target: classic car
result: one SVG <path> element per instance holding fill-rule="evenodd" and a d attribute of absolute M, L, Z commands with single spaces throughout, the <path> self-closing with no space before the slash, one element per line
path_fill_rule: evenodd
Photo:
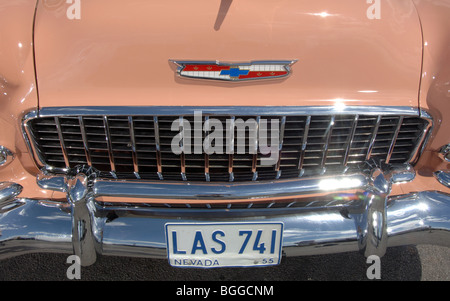
<path fill-rule="evenodd" d="M 0 259 L 35 252 L 76 254 L 84 266 L 93 264 L 99 255 L 164 258 L 174 267 L 272 266 L 284 257 L 359 251 L 366 256 L 384 256 L 387 247 L 422 244 L 450 246 L 450 1 L 414 0 L 257 0 L 238 1 L 226 0 L 154 1 L 142 0 L 28 0 L 0 2 Z"/>

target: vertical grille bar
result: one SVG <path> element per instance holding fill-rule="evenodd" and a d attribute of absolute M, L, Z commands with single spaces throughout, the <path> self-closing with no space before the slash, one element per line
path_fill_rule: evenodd
<path fill-rule="evenodd" d="M 393 152 L 400 129 L 403 123 L 403 116 L 400 116 L 394 133 L 392 138 L 388 153 L 386 157 L 386 159 L 385 163 L 389 163 L 390 160 Z"/>
<path fill-rule="evenodd" d="M 301 152 L 300 154 L 298 166 L 299 174 L 299 176 L 302 176 L 304 172 L 303 165 L 303 163 L 305 155 L 307 145 L 307 141 L 309 130 L 311 123 L 311 116 L 307 116 L 303 135 L 302 140 Z"/>
<path fill-rule="evenodd" d="M 234 155 L 234 134 L 235 120 L 235 116 L 231 116 L 233 117 L 230 117 L 230 121 L 231 121 L 228 129 L 227 134 L 230 137 L 227 137 L 227 145 L 228 161 L 228 165 L 229 181 L 232 182 L 234 181 L 233 165 Z"/>
<path fill-rule="evenodd" d="M 130 135 L 132 154 L 133 164 L 134 174 L 138 180 L 139 179 L 140 179 L 138 162 L 137 157 L 136 146 L 135 137 L 134 124 L 133 117 L 131 116 L 128 117 L 128 122 Z"/>
<path fill-rule="evenodd" d="M 90 152 L 89 150 L 87 137 L 85 128 L 84 121 L 82 116 L 80 116 L 79 119 L 80 130 L 82 137 L 84 148 L 86 159 L 87 164 L 90 166 L 92 165 L 92 161 L 90 156 Z"/>
<path fill-rule="evenodd" d="M 154 127 L 155 145 L 156 152 L 157 170 L 158 179 L 163 180 L 162 171 L 161 155 L 160 142 L 159 125 L 158 118 L 159 117 L 155 116 L 153 118 Z"/>
<path fill-rule="evenodd" d="M 205 178 L 208 183 L 210 181 L 209 166 L 209 155 L 206 151 L 204 154 L 204 168 Z M 204 143 L 205 145 L 209 145 L 209 133 L 207 129 L 207 126 L 205 125 L 204 128 L 204 136 L 205 134 Z M 208 122 L 209 124 L 209 117 L 207 116 L 205 116 L 205 124 L 207 124 Z M 203 149 L 203 146 L 202 147 Z"/>
<path fill-rule="evenodd" d="M 344 171 L 345 172 L 347 171 L 348 167 L 348 162 L 350 150 L 353 142 L 359 118 L 359 115 L 355 115 L 352 125 L 351 131 L 347 141 L 346 144 L 345 152 L 343 161 Z"/>
<path fill-rule="evenodd" d="M 66 168 L 70 168 L 70 162 L 68 157 L 67 150 L 65 145 L 64 138 L 62 132 L 60 121 L 58 117 L 54 117 L 55 122 L 58 134 L 59 139 L 63 154 L 64 160 L 66 167 Z"/>
<path fill-rule="evenodd" d="M 376 124 L 372 133 L 370 142 L 368 148 L 366 156 L 366 160 L 370 159 L 373 148 L 378 131 L 379 126 L 381 122 L 381 116 L 380 114 L 377 118 Z"/>
<path fill-rule="evenodd" d="M 335 115 L 331 116 L 329 125 L 328 125 L 325 136 L 325 144 L 324 144 L 322 157 L 320 165 L 321 171 L 320 173 L 323 174 L 326 172 L 326 168 L 325 165 L 327 157 L 329 145 L 331 137 L 331 135 L 335 121 Z"/>
<path fill-rule="evenodd" d="M 281 171 L 280 167 L 281 163 L 281 153 L 283 145 L 284 135 L 285 128 L 286 124 L 286 116 L 283 116 L 281 119 L 280 129 L 279 136 L 279 141 L 278 156 L 278 160 L 275 167 L 275 171 L 277 172 L 276 177 L 276 179 L 279 179 L 281 175 Z"/>
<path fill-rule="evenodd" d="M 109 159 L 111 168 L 111 172 L 110 172 L 113 177 L 116 178 L 116 170 L 115 165 L 113 152 L 112 147 L 110 131 L 108 120 L 108 116 L 103 116 L 103 120 L 105 131 L 105 135 L 107 144 Z"/>
<path fill-rule="evenodd" d="M 252 147 L 253 149 L 253 153 L 252 168 L 253 178 L 252 176 L 252 181 L 256 181 L 258 177 L 257 166 L 258 155 L 258 151 L 259 131 L 260 121 L 261 117 L 257 115 L 256 119 L 257 123 L 256 130 L 256 141 L 255 141 L 253 146 L 250 146 L 249 144 L 249 148 Z"/>
<path fill-rule="evenodd" d="M 180 162 L 181 168 L 181 176 L 183 181 L 187 181 L 186 174 L 185 151 L 184 153 L 184 120 L 183 116 L 180 116 L 179 119 L 180 130 L 182 134 L 181 133 L 181 137 L 182 139 L 180 140 L 181 146 Z"/>

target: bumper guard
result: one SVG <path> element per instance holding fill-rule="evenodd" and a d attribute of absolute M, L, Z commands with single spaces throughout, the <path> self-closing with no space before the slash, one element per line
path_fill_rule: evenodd
<path fill-rule="evenodd" d="M 450 195 L 436 191 L 426 191 L 389 198 L 392 183 L 413 180 L 415 171 L 408 165 L 394 166 L 371 163 L 361 173 L 335 178 L 313 178 L 274 182 L 204 184 L 103 180 L 79 169 L 71 176 L 61 176 L 42 173 L 36 178 L 41 188 L 67 192 L 67 201 L 19 198 L 22 186 L 12 183 L 0 183 L 0 259 L 35 252 L 69 253 L 80 256 L 82 265 L 90 265 L 95 262 L 98 254 L 121 256 L 163 258 L 167 257 L 164 226 L 167 222 L 207 222 L 212 220 L 219 222 L 245 220 L 270 222 L 275 221 L 284 223 L 283 243 L 283 255 L 288 256 L 326 254 L 353 251 L 360 251 L 366 256 L 374 255 L 383 256 L 387 247 L 404 245 L 431 244 L 450 246 Z M 350 190 L 359 197 L 359 201 L 333 206 L 309 206 L 297 207 L 236 209 L 160 208 L 137 206 L 105 206 L 96 200 L 100 196 L 191 200 L 199 202 L 206 200 L 218 201 L 239 200 L 257 201 L 262 199 L 316 194 Z"/>

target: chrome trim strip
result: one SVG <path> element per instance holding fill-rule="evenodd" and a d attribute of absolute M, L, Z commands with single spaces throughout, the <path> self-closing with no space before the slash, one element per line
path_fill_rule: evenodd
<path fill-rule="evenodd" d="M 111 180 L 99 178 L 94 174 L 91 178 L 92 196 L 97 197 L 105 196 L 110 197 L 139 198 L 159 200 L 163 199 L 200 200 L 217 200 L 221 201 L 234 200 L 241 200 L 246 201 L 251 200 L 293 197 L 309 194 L 319 195 L 358 190 L 362 193 L 367 190 L 373 184 L 371 178 L 373 174 L 366 170 L 358 173 L 337 176 L 321 176 L 278 180 L 249 182 L 192 182 L 136 180 Z M 383 175 L 388 180 L 387 185 L 414 180 L 414 169 L 408 164 L 393 164 L 383 166 Z M 38 175 L 37 182 L 40 188 L 58 191 L 69 191 L 67 186 L 71 181 L 71 177 L 62 175 L 51 175 L 43 171 Z"/>
<path fill-rule="evenodd" d="M 70 168 L 70 165 L 66 147 L 65 145 L 64 138 L 62 132 L 61 126 L 59 121 L 59 117 L 54 117 L 55 122 L 58 135 L 60 143 L 62 150 L 66 168 Z"/>
<path fill-rule="evenodd" d="M 91 106 L 87 107 L 48 107 L 39 109 L 39 117 L 61 116 L 74 115 L 78 116 L 93 115 L 102 116 L 107 115 L 111 116 L 130 115 L 173 116 L 194 115 L 195 111 L 201 110 L 203 116 L 210 115 L 243 116 L 264 116 L 283 115 L 287 116 L 304 115 L 309 115 L 313 116 L 322 115 L 350 115 L 361 114 L 375 116 L 381 115 L 385 116 L 394 115 L 398 115 L 419 116 L 419 109 L 414 107 L 396 106 L 347 106 L 342 108 L 333 106 L 267 106 L 263 107 L 259 106 L 228 106 L 206 107 L 184 106 Z"/>
<path fill-rule="evenodd" d="M 234 66 L 239 65 L 246 66 L 250 66 L 254 64 L 278 64 L 282 65 L 295 63 L 295 62 L 299 60 L 258 60 L 254 61 L 230 62 L 224 62 L 216 60 L 210 60 L 212 61 L 204 60 L 178 60 L 170 59 L 169 61 L 175 64 L 188 64 L 209 65 L 213 65 Z"/>
<path fill-rule="evenodd" d="M 341 190 L 358 189 L 364 189 L 369 184 L 367 175 L 362 174 L 342 175 L 337 182 L 334 176 L 328 177 L 314 177 L 308 178 L 272 181 L 240 182 L 201 182 L 197 183 L 191 182 L 130 181 L 95 179 L 93 181 L 93 192 L 95 196 L 127 197 L 136 198 L 167 199 L 200 200 L 244 200 L 266 198 L 297 196 L 307 194 L 322 192 L 332 188 L 337 191 Z M 329 183 L 333 184 L 328 187 L 324 187 Z"/>

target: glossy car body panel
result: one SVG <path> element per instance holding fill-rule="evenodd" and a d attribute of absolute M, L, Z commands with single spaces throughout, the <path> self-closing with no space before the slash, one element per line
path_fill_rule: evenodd
<path fill-rule="evenodd" d="M 15 151 L 17 147 L 22 152 L 28 152 L 23 141 L 22 134 L 16 128 L 21 122 L 22 114 L 37 105 L 37 96 L 35 80 L 33 49 L 33 19 L 35 11 L 35 0 L 14 2 L 4 0 L 0 4 L 0 35 L 1 39 L 0 60 L 0 102 L 1 106 L 0 115 L 0 125 L 2 129 L 2 134 L 0 137 L 0 145 L 4 146 Z"/>
<path fill-rule="evenodd" d="M 165 3 L 141 0 L 131 0 L 124 6 L 122 1 L 93 1 L 82 2 L 81 20 L 69 20 L 66 16 L 67 5 L 49 6 L 41 1 L 36 14 L 36 55 L 41 107 L 61 106 L 62 102 L 77 105 L 139 105 L 208 106 L 240 105 L 247 99 L 258 99 L 257 103 L 249 100 L 247 105 L 333 105 L 337 103 L 348 105 L 376 105 L 417 106 L 417 92 L 420 76 L 422 46 L 419 19 L 412 3 L 408 0 L 390 2 L 383 11 L 383 20 L 368 20 L 366 12 L 369 6 L 363 1 L 273 1 L 235 1 L 231 5 L 219 30 L 215 25 L 221 1 L 173 1 Z M 227 83 L 207 82 L 178 78 L 171 60 L 204 60 L 232 62 L 245 62 L 255 60 L 299 60 L 292 68 L 292 76 L 268 83 L 255 82 Z"/>
<path fill-rule="evenodd" d="M 22 193 L 33 197 L 50 198 L 53 193 L 39 188 L 36 183 L 35 176 L 37 169 L 30 155 L 21 130 L 22 117 L 27 112 L 37 106 L 38 100 L 34 66 L 33 39 L 34 16 L 37 2 L 33 0 L 24 1 L 0 1 L 0 8 L 0 111 L 0 126 L 1 130 L 0 145 L 10 149 L 15 155 L 15 159 L 5 168 L 0 168 L 0 181 L 20 182 L 23 187 Z"/>
<path fill-rule="evenodd" d="M 423 32 L 423 63 L 419 96 L 419 100 L 421 107 L 426 108 L 436 121 L 435 127 L 425 154 L 420 162 L 421 166 L 425 169 L 424 173 L 428 176 L 432 177 L 433 170 L 450 170 L 450 163 L 436 158 L 441 147 L 448 143 L 449 139 L 450 117 L 448 113 L 450 112 L 450 54 L 450 1 L 414 1 L 418 12 L 420 16 L 421 24 Z"/>

